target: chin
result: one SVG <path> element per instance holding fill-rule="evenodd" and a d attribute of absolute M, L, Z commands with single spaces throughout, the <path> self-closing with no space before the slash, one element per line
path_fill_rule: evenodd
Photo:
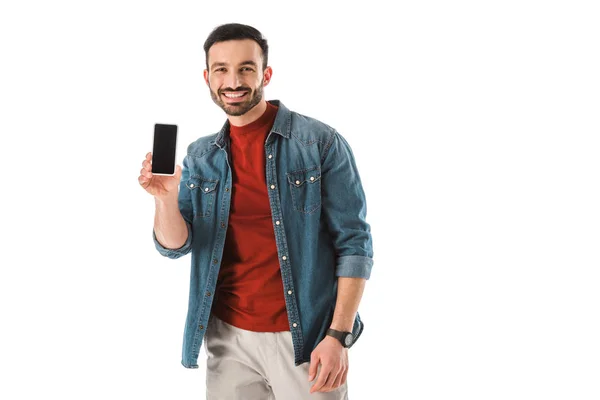
<path fill-rule="evenodd" d="M 240 109 L 235 106 L 233 107 L 229 105 L 225 106 L 227 107 L 223 107 L 223 109 L 227 115 L 234 116 L 239 116 L 243 115 L 249 111 L 250 110 Z"/>

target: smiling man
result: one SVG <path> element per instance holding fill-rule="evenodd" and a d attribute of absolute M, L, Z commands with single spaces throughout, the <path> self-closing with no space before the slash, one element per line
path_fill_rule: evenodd
<path fill-rule="evenodd" d="M 191 252 L 190 296 L 183 340 L 182 363 L 186 368 L 196 368 L 200 347 L 204 343 L 207 357 L 207 399 L 348 399 L 348 350 L 361 335 L 364 325 L 358 313 L 358 307 L 373 264 L 372 238 L 366 218 L 366 200 L 353 154 L 347 141 L 333 128 L 315 119 L 290 110 L 279 100 L 265 101 L 263 91 L 274 73 L 268 63 L 268 45 L 261 33 L 251 26 L 227 23 L 214 29 L 205 42 L 206 66 L 204 77 L 213 101 L 225 112 L 227 119 L 218 134 L 201 137 L 189 145 L 182 167 L 178 166 L 174 177 L 151 174 L 151 154 L 147 153 L 138 181 L 147 192 L 154 196 L 156 207 L 153 237 L 156 248 L 165 257 L 178 258 Z"/>

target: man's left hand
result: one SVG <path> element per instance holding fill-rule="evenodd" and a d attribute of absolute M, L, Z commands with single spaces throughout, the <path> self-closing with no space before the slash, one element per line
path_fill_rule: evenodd
<path fill-rule="evenodd" d="M 309 371 L 309 381 L 313 381 L 316 377 L 319 363 L 321 366 L 316 383 L 310 388 L 310 393 L 319 392 L 328 392 L 336 389 L 345 383 L 347 376 L 349 363 L 348 362 L 348 349 L 343 347 L 341 343 L 336 339 L 330 336 L 326 336 L 312 352 Z"/>

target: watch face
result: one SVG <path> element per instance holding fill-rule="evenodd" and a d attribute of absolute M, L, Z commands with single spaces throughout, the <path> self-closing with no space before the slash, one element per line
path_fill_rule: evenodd
<path fill-rule="evenodd" d="M 350 346 L 352 344 L 353 340 L 353 336 L 351 334 L 347 334 L 349 335 L 346 335 L 345 339 L 344 339 L 346 346 Z"/>

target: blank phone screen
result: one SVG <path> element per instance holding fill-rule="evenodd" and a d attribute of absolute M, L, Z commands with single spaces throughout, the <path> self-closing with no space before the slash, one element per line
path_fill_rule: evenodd
<path fill-rule="evenodd" d="M 152 160 L 152 173 L 165 174 L 174 174 L 175 170 L 176 142 L 177 144 L 177 125 L 155 124 L 155 125 Z"/>

